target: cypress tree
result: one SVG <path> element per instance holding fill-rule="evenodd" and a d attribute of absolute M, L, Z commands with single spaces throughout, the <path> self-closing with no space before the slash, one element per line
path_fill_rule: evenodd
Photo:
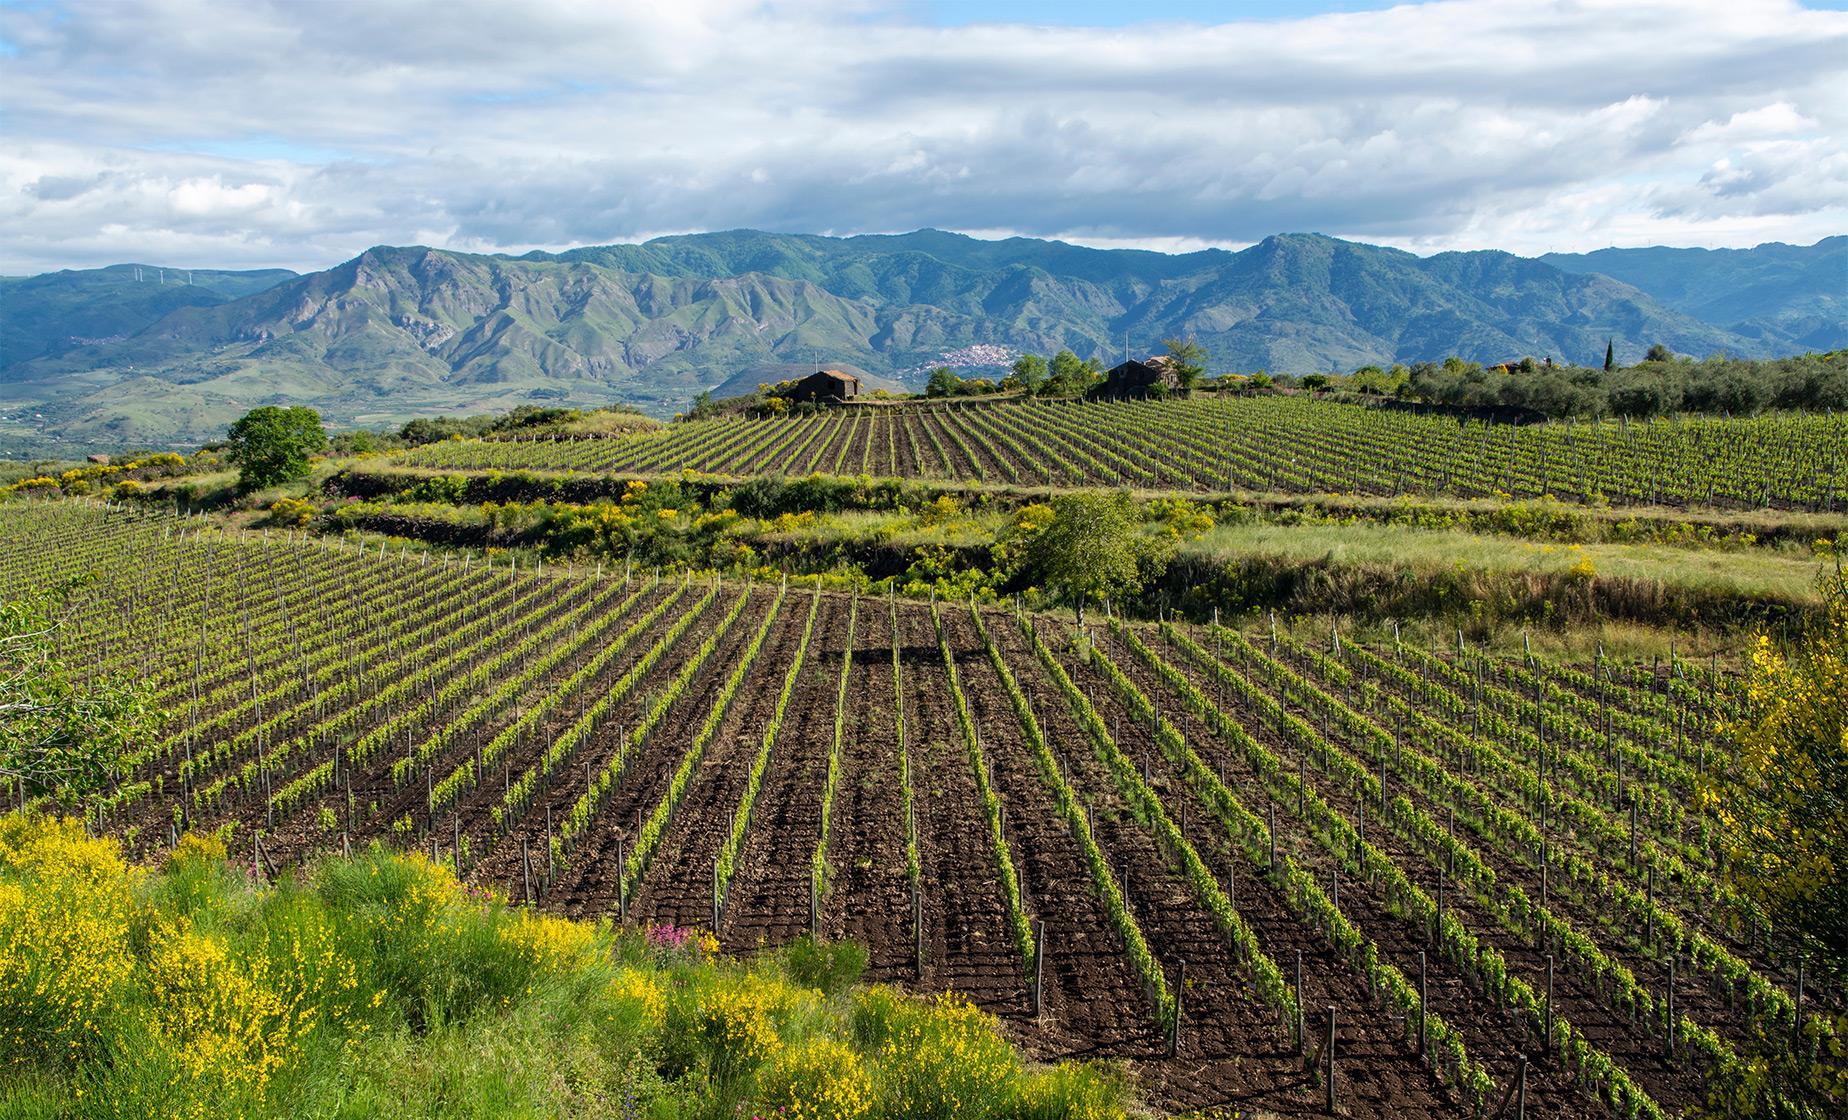
<path fill-rule="evenodd" d="M 1604 370 L 1609 371 L 1614 368 L 1614 347 L 1613 340 L 1607 336 L 1607 348 L 1603 366 Z"/>

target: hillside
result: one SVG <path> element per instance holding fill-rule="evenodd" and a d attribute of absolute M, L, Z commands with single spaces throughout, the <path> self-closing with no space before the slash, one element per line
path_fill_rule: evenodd
<path fill-rule="evenodd" d="M 1751 249 L 1689 249 L 1656 247 L 1600 250 L 1586 254 L 1548 254 L 1538 259 L 1570 273 L 1600 273 L 1640 289 L 1665 306 L 1787 351 L 1806 349 L 1828 351 L 1848 346 L 1848 235 L 1829 237 L 1809 247 L 1770 242 Z"/>
<path fill-rule="evenodd" d="M 67 270 L 30 277 L 0 277 L 0 381 L 8 367 L 74 347 L 126 339 L 178 308 L 211 306 L 261 291 L 298 275 L 286 269 L 245 271 L 183 270 L 151 265 L 126 264 L 91 270 Z"/>
<path fill-rule="evenodd" d="M 512 258 L 419 248 L 376 247 L 334 268 L 285 280 L 233 298 L 174 307 L 125 338 L 67 327 L 37 327 L 39 335 L 90 339 L 9 366 L 0 382 L 0 408 L 24 409 L 37 435 L 94 443 L 187 443 L 211 437 L 247 408 L 266 403 L 311 403 L 337 424 L 391 423 L 419 414 L 505 409 L 519 404 L 632 402 L 660 416 L 682 408 L 698 391 L 756 381 L 754 370 L 811 363 L 847 364 L 916 388 L 925 370 L 977 345 L 1047 353 L 1063 348 L 1105 359 L 1179 335 L 1198 339 L 1216 369 L 1298 372 L 1458 355 L 1486 361 L 1528 355 L 1594 363 L 1611 337 L 1623 361 L 1659 341 L 1683 353 L 1769 354 L 1801 346 L 1769 328 L 1734 331 L 1670 307 L 1628 283 L 1497 252 L 1449 253 L 1428 257 L 1316 235 L 1276 235 L 1246 250 L 1176 254 L 1083 248 L 1022 238 L 990 242 L 929 230 L 904 235 L 837 238 L 731 231 Z"/>

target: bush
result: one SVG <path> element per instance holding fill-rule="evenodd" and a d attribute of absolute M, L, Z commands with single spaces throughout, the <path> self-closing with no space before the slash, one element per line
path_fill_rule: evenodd
<path fill-rule="evenodd" d="M 272 502 L 268 508 L 268 521 L 274 525 L 290 527 L 304 527 L 310 523 L 316 511 L 316 507 L 309 502 L 299 498 L 285 497 Z"/>
<path fill-rule="evenodd" d="M 852 941 L 821 942 L 806 934 L 799 937 L 783 950 L 785 964 L 792 980 L 799 984 L 831 994 L 844 990 L 858 980 L 865 967 L 867 955 L 863 947 Z"/>
<path fill-rule="evenodd" d="M 847 1045 L 829 1038 L 815 1038 L 780 1054 L 762 1078 L 757 1098 L 757 1113 L 764 1115 L 778 1114 L 801 1120 L 857 1120 L 870 1114 L 874 1101 L 871 1081 L 858 1055 Z"/>

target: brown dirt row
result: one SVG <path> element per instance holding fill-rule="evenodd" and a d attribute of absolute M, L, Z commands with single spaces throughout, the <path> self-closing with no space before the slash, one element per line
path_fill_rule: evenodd
<path fill-rule="evenodd" d="M 896 694 L 891 661 L 893 626 L 886 603 L 876 599 L 862 600 L 847 691 L 847 721 L 828 853 L 831 881 L 823 902 L 823 935 L 850 938 L 868 948 L 867 978 L 885 981 L 916 980 L 913 949 L 911 887 L 905 861 L 906 829 L 902 793 L 902 770 L 897 731 Z"/>
<path fill-rule="evenodd" d="M 1378 946 L 1379 956 L 1409 977 L 1417 976 L 1417 952 L 1426 951 L 1432 1008 L 1462 1031 L 1466 1047 L 1474 1058 L 1487 1064 L 1498 1083 L 1507 1077 L 1517 1054 L 1537 1049 L 1535 1036 L 1525 1029 L 1524 1019 L 1484 998 L 1469 976 L 1432 948 L 1428 931 L 1394 914 L 1378 886 L 1342 872 L 1339 885 L 1340 906 L 1349 919 Z M 1264 785 L 1239 752 L 1222 742 L 1176 695 L 1124 651 L 1117 663 L 1146 694 L 1159 699 L 1162 712 L 1211 765 L 1224 767 L 1227 781 L 1249 808 L 1268 804 Z M 1536 1062 L 1528 1075 L 1528 1106 L 1532 1115 L 1548 1117 L 1599 1115 L 1559 1068 Z M 1326 892 L 1331 889 L 1339 863 L 1295 815 L 1295 804 L 1277 806 L 1278 847 L 1314 873 Z M 1237 713 L 1246 731 L 1265 744 L 1286 766 L 1298 760 L 1298 752 L 1282 743 L 1272 722 L 1255 720 L 1250 711 Z M 1102 676 L 1086 669 L 1084 677 L 1099 708 L 1129 724 L 1131 718 Z M 1324 776 L 1311 759 L 1308 780 L 1334 806 L 1352 801 L 1345 792 L 1325 789 Z M 1417 875 L 1418 865 L 1395 853 L 1413 880 L 1435 893 L 1435 876 Z M 1369 839 L 1380 840 L 1383 830 L 1369 829 Z"/>
<path fill-rule="evenodd" d="M 1129 962 L 1124 943 L 1100 898 L 1078 840 L 1065 823 L 1000 680 L 963 608 L 945 608 L 945 621 L 973 717 L 982 733 L 984 752 L 993 769 L 993 784 L 1005 807 L 1008 839 L 1018 864 L 1028 915 L 1045 926 L 1042 1015 L 1031 1036 L 1038 1052 L 1065 1057 L 1136 1054 L 1150 1057 L 1163 1045 L 1140 980 Z"/>
<path fill-rule="evenodd" d="M 653 695 L 662 689 L 737 600 L 738 589 L 722 590 L 668 649 L 658 663 L 606 711 L 600 731 L 555 770 L 542 794 L 535 797 L 521 819 L 497 829 L 492 818 L 510 784 L 539 762 L 551 744 L 640 662 L 650 649 L 705 597 L 706 590 L 695 584 L 660 618 L 650 624 L 576 693 L 525 734 L 503 760 L 501 766 L 460 798 L 454 810 L 462 819 L 462 835 L 475 855 L 501 855 L 501 865 L 480 867 L 473 863 L 465 868 L 471 881 L 502 881 L 502 886 L 525 887 L 519 876 L 517 831 L 542 836 L 547 810 L 560 821 L 586 789 L 586 775 L 596 776 L 614 748 L 618 737 L 638 719 Z"/>
<path fill-rule="evenodd" d="M 786 672 L 799 646 L 809 604 L 807 595 L 792 590 L 761 651 L 758 663 L 747 675 L 691 782 L 630 907 L 632 921 L 709 929 L 712 925 L 712 863 L 724 843 L 729 814 L 736 809 L 765 726 L 770 718 Z M 671 778 L 671 770 L 658 778 L 663 788 Z"/>
<path fill-rule="evenodd" d="M 848 418 L 837 416 L 824 416 L 822 422 L 824 426 L 822 432 L 809 447 L 800 461 L 791 463 L 788 473 L 793 476 L 817 473 L 832 473 L 832 464 L 850 426 Z"/>
<path fill-rule="evenodd" d="M 605 915 L 618 909 L 618 855 L 635 843 L 643 820 L 665 793 L 675 772 L 716 701 L 722 687 L 776 600 L 773 589 L 756 589 L 751 601 L 709 663 L 645 740 L 603 806 L 588 836 L 580 843 L 543 897 L 544 905 L 578 917 Z M 780 617 L 751 671 L 734 698 L 707 754 L 705 766 L 727 736 L 743 735 L 743 715 L 766 686 L 759 678 L 777 673 L 766 659 L 777 647 L 777 627 L 784 625 Z M 784 616 L 798 602 L 794 595 L 783 604 Z M 710 925 L 709 894 L 707 912 L 702 924 Z M 529 815 L 528 829 L 536 820 Z"/>
<path fill-rule="evenodd" d="M 1297 949 L 1303 953 L 1306 1015 L 1327 1004 L 1338 1008 L 1337 1051 L 1347 1056 L 1340 1087 L 1359 1115 L 1432 1115 L 1455 1112 L 1457 1106 L 1401 1036 L 1401 1026 L 1374 1005 L 1363 979 L 1329 950 L 1323 940 L 1298 922 L 1282 896 L 1238 848 L 1203 824 L 1209 819 L 1201 803 L 1165 762 L 1145 729 L 1130 718 L 1105 687 L 1071 657 L 1061 657 L 1069 675 L 1085 689 L 1123 751 L 1132 758 L 1148 756 L 1151 785 L 1177 821 L 1187 816 L 1190 835 L 1211 867 L 1239 867 L 1234 902 L 1259 935 L 1261 947 L 1291 976 Z M 1270 1012 L 1246 994 L 1241 1001 L 1249 1027 L 1233 1036 L 1249 1048 L 1258 1039 L 1273 1040 L 1261 1051 L 1268 1059 L 1245 1066 L 1224 1061 L 1204 1066 L 1191 1083 L 1160 1067 L 1146 1072 L 1167 1094 L 1284 1112 L 1312 1111 L 1320 1106 L 1320 1094 L 1297 1069 L 1289 1040 L 1269 1033 Z M 1220 937 L 1176 928 L 1168 912 L 1184 906 L 1197 912 L 1195 923 L 1210 922 L 1184 884 L 1175 884 L 1187 900 L 1146 906 L 1150 875 L 1135 872 L 1161 859 L 1145 831 L 1128 823 L 1112 830 L 1099 812 L 1099 832 L 1113 841 L 1105 847 L 1129 867 L 1132 902 L 1158 953 Z M 1075 783 L 1097 796 L 1112 785 L 1100 762 L 1090 759 L 1088 746 L 1067 756 Z M 1056 741 L 1084 745 L 1087 735 L 1068 712 L 1056 718 Z M 1055 650 L 1062 648 L 1063 636 L 1049 628 L 1045 638 Z M 1034 656 L 1018 638 L 1015 665 Z M 1284 850 L 1285 814 L 1279 813 L 1280 850 Z M 1053 712 L 1056 704 L 1049 698 L 1042 711 Z M 1225 998 L 1228 1008 L 1238 996 L 1236 991 Z M 1051 680 L 1045 682 L 1047 697 L 1053 697 Z"/>
<path fill-rule="evenodd" d="M 1018 1013 L 1026 999 L 1024 963 L 1011 942 L 1005 901 L 967 747 L 963 742 L 946 673 L 927 609 L 900 608 L 900 640 L 911 757 L 915 773 L 914 796 L 921 847 L 925 947 L 924 984 L 929 988 L 961 991 L 985 1009 L 998 1013 Z"/>
<path fill-rule="evenodd" d="M 938 410 L 923 410 L 916 414 L 916 420 L 924 432 L 935 432 L 937 439 L 936 445 L 931 443 L 928 435 L 922 437 L 924 445 L 934 456 L 940 444 L 944 458 L 943 470 L 946 477 L 956 479 L 981 478 L 981 472 L 979 464 L 970 459 L 947 430 Z"/>
<path fill-rule="evenodd" d="M 921 422 L 909 411 L 888 420 L 894 426 L 899 452 L 901 476 L 925 478 L 941 475 L 943 468 L 923 432 Z"/>
<path fill-rule="evenodd" d="M 1007 463 L 1001 459 L 1002 451 L 999 447 L 991 447 L 993 440 L 983 431 L 965 419 L 951 413 L 946 423 L 953 425 L 978 461 L 974 475 L 990 481 L 1013 481 L 1014 475 Z"/>
<path fill-rule="evenodd" d="M 820 834 L 821 808 L 832 736 L 840 669 L 850 608 L 846 600 L 830 595 L 821 604 L 810 646 L 765 770 L 750 828 L 745 832 L 726 902 L 719 938 L 729 949 L 785 944 L 809 928 L 812 857 Z"/>

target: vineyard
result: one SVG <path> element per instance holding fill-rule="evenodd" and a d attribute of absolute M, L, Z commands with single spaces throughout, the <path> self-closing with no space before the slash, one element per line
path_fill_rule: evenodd
<path fill-rule="evenodd" d="M 236 534 L 196 520 L 63 501 L 0 508 L 0 598 L 95 571 L 58 639 L 62 656 L 98 671 L 146 677 L 171 718 L 88 814 L 91 825 L 154 857 L 188 831 L 227 830 L 231 849 L 264 873 L 374 839 L 453 862 L 464 879 L 556 913 L 709 928 L 736 951 L 814 931 L 866 945 L 871 978 L 968 993 L 1038 1054 L 1124 1057 L 1157 1102 L 1178 1108 L 1228 1100 L 1284 1113 L 1319 1109 L 1328 1090 L 1350 1115 L 1463 1115 L 1519 1096 L 1528 1116 L 1677 1115 L 1766 1052 L 1827 1044 L 1832 1003 L 1723 879 L 1691 790 L 1722 745 L 1712 731 L 1736 694 L 1711 663 L 1551 665 L 1467 645 L 1175 623 L 1073 622 L 966 603 L 907 601 L 667 570 L 551 568 L 290 533 Z M 1152 481 L 1387 488 L 1573 490 L 1578 469 L 1636 454 L 1594 482 L 1609 497 L 1757 501 L 1766 478 L 1801 503 L 1832 502 L 1841 418 L 1534 430 L 1481 450 L 1468 426 L 1353 408 L 1353 430 L 1290 428 L 1309 403 L 1191 403 L 1106 458 L 1106 425 L 1142 406 L 1034 406 L 678 426 L 670 436 L 567 444 L 449 443 L 418 451 L 417 461 L 453 466 L 938 471 L 993 480 L 1032 470 L 1090 482 L 1124 471 Z"/>
<path fill-rule="evenodd" d="M 548 437 L 449 441 L 414 449 L 403 458 L 410 465 L 462 469 L 545 469 L 646 474 L 688 470 L 735 477 L 769 473 L 898 476 L 1017 486 L 1125 485 L 1134 488 L 1526 498 L 1547 495 L 1585 503 L 1833 510 L 1848 508 L 1848 416 L 1837 413 L 1521 425 L 1494 424 L 1293 396 L 1110 403 L 1044 401 L 939 407 L 857 408 L 768 421 L 737 418 L 674 424 L 655 432 L 564 441 Z"/>

